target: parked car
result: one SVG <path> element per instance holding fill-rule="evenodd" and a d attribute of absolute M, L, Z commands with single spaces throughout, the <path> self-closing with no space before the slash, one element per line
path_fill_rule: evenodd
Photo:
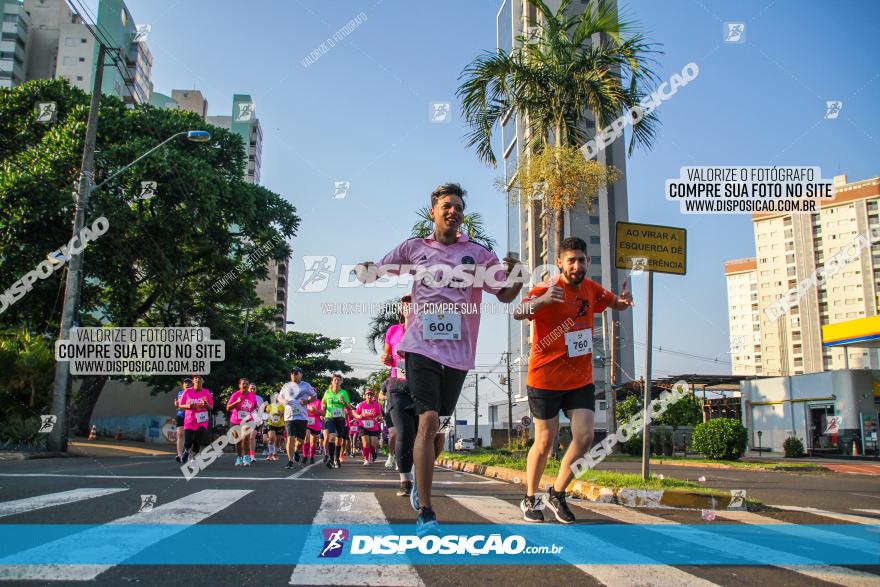
<path fill-rule="evenodd" d="M 475 443 L 473 439 L 469 438 L 461 438 L 456 441 L 455 446 L 455 450 L 464 451 L 475 450 Z"/>

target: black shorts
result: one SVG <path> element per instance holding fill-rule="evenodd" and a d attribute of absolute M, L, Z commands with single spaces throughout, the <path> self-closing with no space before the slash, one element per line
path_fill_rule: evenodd
<path fill-rule="evenodd" d="M 325 419 L 324 424 L 325 429 L 332 435 L 336 435 L 342 437 L 347 438 L 348 434 L 348 429 L 346 420 L 343 416 L 338 418 L 329 418 Z"/>
<path fill-rule="evenodd" d="M 371 437 L 379 437 L 380 435 L 380 431 L 378 430 L 373 430 L 361 429 L 361 432 L 362 436 Z"/>
<path fill-rule="evenodd" d="M 176 415 L 175 420 L 176 418 L 176 426 L 179 427 L 183 427 L 184 425 L 184 415 Z"/>
<path fill-rule="evenodd" d="M 407 376 L 406 385 L 415 404 L 417 415 L 432 411 L 443 417 L 452 415 L 460 395 L 468 371 L 451 368 L 417 353 L 407 352 L 405 357 Z"/>
<path fill-rule="evenodd" d="M 595 411 L 595 385 L 591 383 L 583 387 L 569 390 L 546 390 L 527 386 L 529 407 L 534 419 L 547 420 L 557 417 L 561 409 L 568 418 L 571 410 L 584 409 Z"/>
<path fill-rule="evenodd" d="M 288 437 L 294 437 L 301 441 L 305 439 L 307 424 L 307 420 L 290 420 L 285 422 L 285 427 L 287 431 Z"/>
<path fill-rule="evenodd" d="M 211 444 L 211 436 L 207 427 L 201 427 L 194 430 L 189 429 L 184 431 L 184 444 L 187 449 L 201 450 Z"/>
<path fill-rule="evenodd" d="M 285 428 L 284 426 L 275 427 L 273 426 L 269 426 L 267 430 L 267 432 L 275 432 L 279 437 L 283 437 Z"/>

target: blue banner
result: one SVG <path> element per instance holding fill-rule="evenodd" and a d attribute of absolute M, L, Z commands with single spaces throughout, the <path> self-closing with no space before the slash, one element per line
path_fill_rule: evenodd
<path fill-rule="evenodd" d="M 336 564 L 655 564 L 678 565 L 788 565 L 821 564 L 880 565 L 880 525 L 823 524 L 819 525 L 747 525 L 722 523 L 693 525 L 561 524 L 531 525 L 442 525 L 434 536 L 418 537 L 413 524 L 325 526 L 299 525 L 250 525 L 246 524 L 150 525 L 107 524 L 101 525 L 0 525 L 0 564 L 93 564 L 112 565 L 239 564 L 243 565 Z M 259 547 L 268 535 L 272 537 L 272 557 Z"/>

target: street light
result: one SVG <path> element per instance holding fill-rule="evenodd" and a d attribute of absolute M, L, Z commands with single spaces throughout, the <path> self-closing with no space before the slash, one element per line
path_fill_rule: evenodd
<path fill-rule="evenodd" d="M 99 184 L 92 186 L 95 144 L 100 96 L 101 73 L 95 75 L 95 88 L 92 96 L 86 135 L 79 187 L 74 205 L 74 215 L 73 238 L 77 236 L 83 228 L 90 194 L 175 138 L 186 135 L 188 141 L 201 143 L 209 141 L 211 137 L 209 132 L 201 130 L 182 131 L 174 134 L 107 178 Z M 52 412 L 57 418 L 58 425 L 54 427 L 48 438 L 48 449 L 55 451 L 67 452 L 68 419 L 67 406 L 70 384 L 70 362 L 59 360 L 56 364 L 53 387 Z M 81 275 L 84 255 L 84 251 L 71 257 L 68 264 L 60 329 L 59 340 L 68 340 L 74 319 L 78 312 Z M 103 63 L 104 47 L 100 47 L 98 63 Z M 104 68 L 98 67 L 98 73 Z"/>

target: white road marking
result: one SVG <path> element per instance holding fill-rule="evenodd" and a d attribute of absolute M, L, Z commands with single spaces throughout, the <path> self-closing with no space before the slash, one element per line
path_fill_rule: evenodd
<path fill-rule="evenodd" d="M 85 581 L 93 580 L 100 574 L 158 542 L 176 534 L 222 510 L 251 492 L 251 490 L 203 490 L 155 508 L 147 512 L 141 512 L 115 520 L 103 525 L 34 547 L 18 555 L 38 557 L 45 560 L 58 561 L 52 564 L 15 564 L 15 560 L 21 560 L 16 554 L 0 560 L 0 580 Z M 82 557 L 113 560 L 116 564 L 87 564 L 65 563 L 65 560 L 81 560 Z M 137 533 L 118 528 L 126 525 L 150 525 L 150 529 Z"/>
<path fill-rule="evenodd" d="M 43 495 L 0 503 L 0 517 L 9 516 L 41 509 L 86 500 L 128 490 L 124 488 L 81 488 L 68 491 Z"/>
<path fill-rule="evenodd" d="M 879 523 L 877 519 L 858 515 L 833 512 L 816 508 L 795 506 L 775 505 L 771 505 L 770 507 L 789 511 L 804 512 L 820 516 L 852 523 L 870 525 L 875 525 Z"/>
<path fill-rule="evenodd" d="M 183 480 L 183 475 L 95 475 L 35 473 L 33 474 L 0 474 L 0 477 L 50 477 L 85 479 L 89 478 L 98 479 L 160 479 Z M 361 484 L 382 484 L 399 485 L 400 479 L 357 479 L 349 477 L 321 478 L 305 477 L 298 477 L 298 481 L 336 482 L 348 484 L 356 483 Z M 290 477 L 262 477 L 212 476 L 198 475 L 189 482 L 200 480 L 239 481 L 286 481 Z M 506 482 L 495 480 L 469 481 L 458 481 L 434 480 L 433 485 L 470 485 L 503 484 Z"/>
<path fill-rule="evenodd" d="M 325 559 L 328 564 L 315 564 L 324 546 L 324 538 L 319 526 L 326 525 L 342 527 L 359 524 L 377 524 L 376 533 L 390 533 L 390 526 L 374 493 L 367 492 L 343 493 L 337 492 L 325 492 L 319 509 L 312 522 L 313 528 L 307 536 L 299 561 L 290 578 L 290 585 L 393 585 L 407 587 L 425 587 L 413 565 L 400 564 L 381 564 L 379 556 L 374 560 L 368 555 L 363 555 L 364 564 L 333 564 L 334 558 Z"/>
<path fill-rule="evenodd" d="M 880 586 L 880 576 L 851 569 L 845 567 L 812 563 L 808 559 L 767 548 L 757 550 L 750 544 L 740 540 L 718 536 L 694 528 L 693 536 L 673 532 L 670 537 L 729 554 L 746 552 L 750 553 L 749 558 L 756 564 L 766 564 L 818 579 L 850 587 Z M 665 525 L 678 525 L 679 523 L 639 512 L 614 504 L 601 504 L 603 507 L 596 507 L 591 502 L 571 502 L 571 504 L 589 510 L 625 523 L 640 524 L 656 524 L 656 532 L 663 533 Z M 793 565 L 779 565 L 771 562 L 781 557 L 803 561 Z M 715 515 L 721 515 L 722 511 L 717 511 Z M 723 514 L 734 513 L 723 510 Z M 645 521 L 652 518 L 653 522 Z"/>
<path fill-rule="evenodd" d="M 880 509 L 865 509 L 849 508 L 855 511 L 880 515 Z M 880 520 L 877 520 L 876 523 L 880 524 Z"/>
<path fill-rule="evenodd" d="M 572 564 L 576 568 L 610 587 L 664 587 L 670 585 L 696 587 L 714 587 L 714 583 L 668 565 L 658 564 L 649 557 L 626 550 L 592 537 L 589 545 L 590 551 L 602 557 L 632 560 L 635 564 L 604 565 L 598 564 Z M 521 511 L 518 506 L 497 498 L 485 496 L 446 495 L 473 512 L 495 524 L 529 524 L 522 519 Z M 566 562 L 575 555 L 564 552 L 554 556 Z M 545 508 L 545 515 L 553 513 Z"/>
<path fill-rule="evenodd" d="M 302 475 L 313 467 L 320 463 L 312 463 L 285 478 L 288 479 L 296 479 L 302 476 Z"/>

